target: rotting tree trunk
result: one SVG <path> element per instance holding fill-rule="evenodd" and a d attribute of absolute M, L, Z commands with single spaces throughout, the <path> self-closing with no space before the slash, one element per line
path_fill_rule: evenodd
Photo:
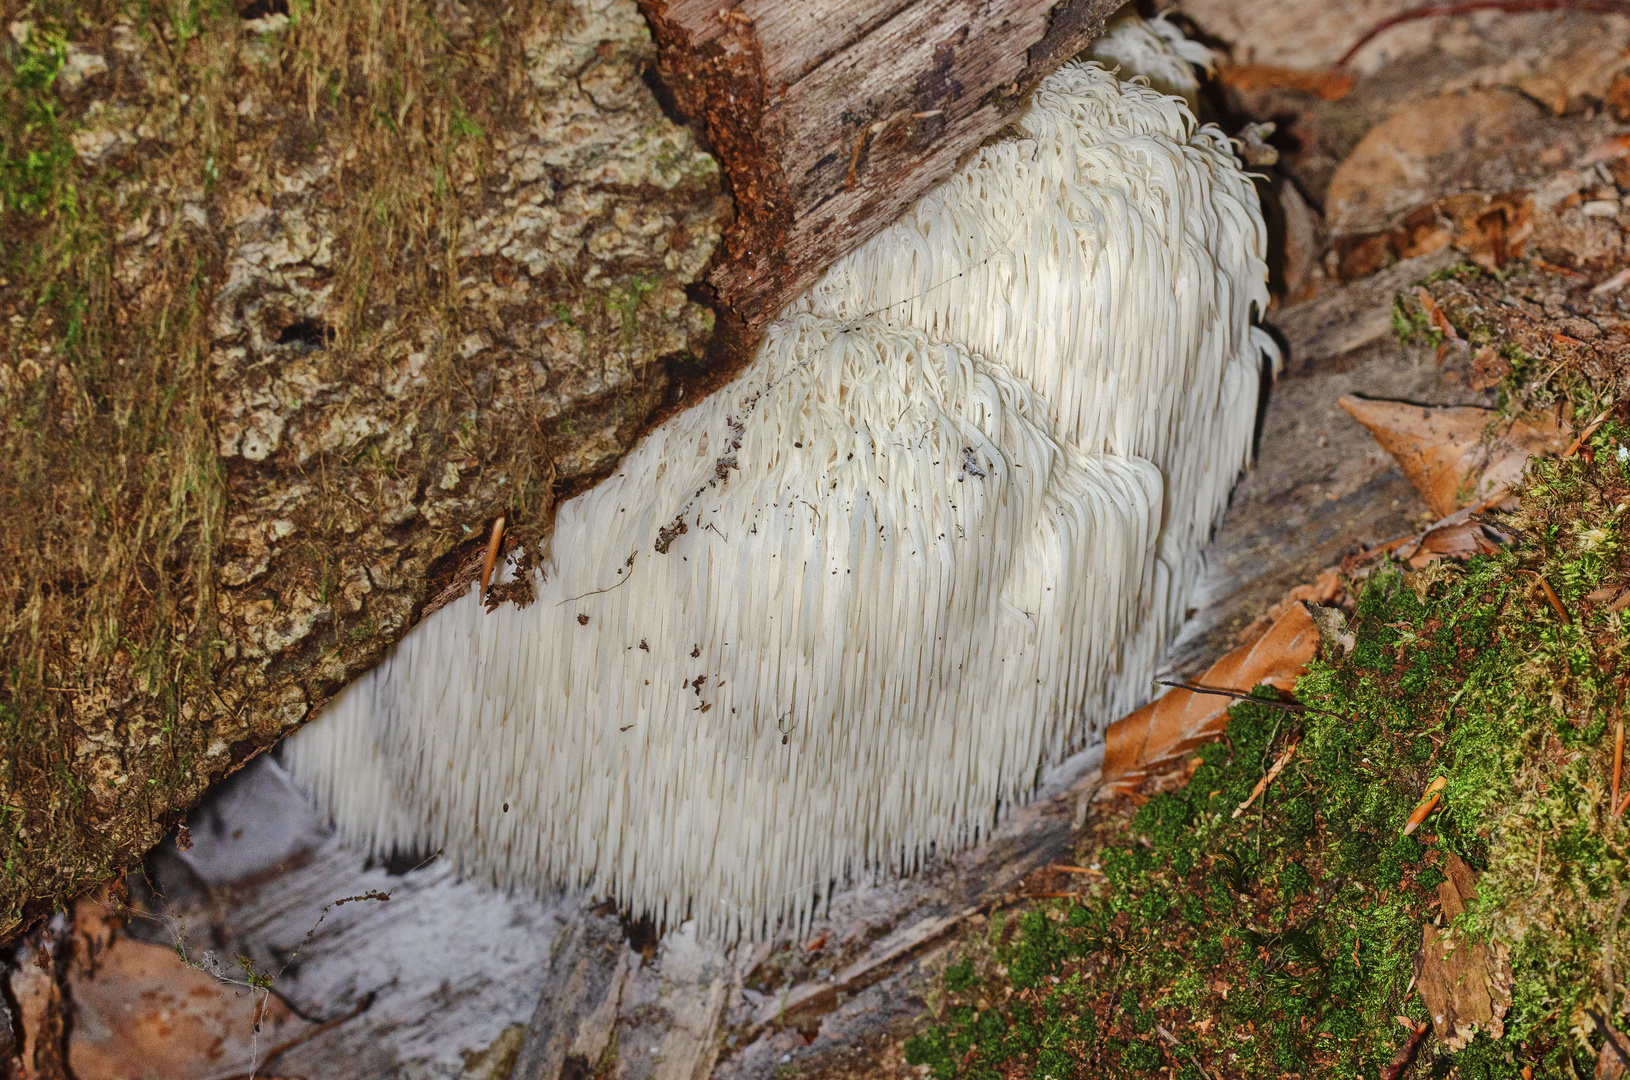
<path fill-rule="evenodd" d="M 816 4 L 774 0 L 640 0 L 658 43 L 661 74 L 680 112 L 700 123 L 723 166 L 739 210 L 706 277 L 718 304 L 753 330 L 767 322 L 829 263 L 895 220 L 913 200 L 948 175 L 965 155 L 1005 125 L 1038 80 L 1094 40 L 1121 0 L 882 0 L 829 0 Z"/>
<path fill-rule="evenodd" d="M 0 0 L 0 213 L 5 237 L 0 268 L 0 500 L 12 523 L 0 546 L 0 940 L 138 860 L 211 783 L 275 743 L 381 656 L 467 567 L 493 517 L 507 516 L 514 544 L 546 536 L 555 500 L 601 477 L 655 419 L 745 356 L 759 327 L 824 265 L 875 231 L 1004 124 L 1033 82 L 1089 42 L 1112 5 L 1105 0 L 976 4 L 967 0 L 718 6 L 648 3 L 673 109 L 693 118 L 705 141 L 666 116 L 647 79 L 660 54 L 632 0 L 534 0 L 518 3 L 323 0 L 288 17 L 278 0 L 256 0 L 236 15 L 130 13 L 110 0 L 50 21 Z"/>

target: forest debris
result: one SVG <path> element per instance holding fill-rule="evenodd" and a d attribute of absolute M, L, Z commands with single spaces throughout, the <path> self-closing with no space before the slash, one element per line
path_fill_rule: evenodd
<path fill-rule="evenodd" d="M 1260 638 L 1293 606 L 1305 601 L 1308 605 L 1325 606 L 1335 603 L 1343 594 L 1339 571 L 1335 568 L 1326 568 L 1312 583 L 1295 586 L 1288 590 L 1281 599 L 1269 607 L 1268 611 L 1239 632 L 1235 639 L 1235 645 L 1246 645 Z M 1329 641 L 1325 625 L 1318 612 L 1309 612 L 1320 627 L 1321 637 Z"/>
<path fill-rule="evenodd" d="M 1459 91 L 1408 104 L 1368 131 L 1332 174 L 1325 200 L 1328 227 L 1333 235 L 1365 233 L 1385 228 L 1401 213 L 1448 196 L 1477 191 L 1491 162 L 1538 154 L 1561 136 L 1547 111 L 1513 88 L 1495 87 Z"/>
<path fill-rule="evenodd" d="M 504 516 L 498 516 L 494 522 L 489 540 L 482 563 L 479 595 L 485 598 L 490 583 L 494 566 L 499 550 L 504 531 L 505 521 Z"/>
<path fill-rule="evenodd" d="M 1440 332 L 1448 342 L 1463 343 L 1463 340 L 1453 325 L 1444 314 L 1429 292 L 1423 287 L 1417 287 L 1416 296 L 1432 327 Z"/>
<path fill-rule="evenodd" d="M 1430 1012 L 1437 1039 L 1453 1052 L 1463 1049 L 1480 1029 L 1497 1039 L 1504 1035 L 1503 1019 L 1511 1003 L 1511 975 L 1496 947 L 1480 942 L 1457 940 L 1452 930 L 1427 924 L 1423 929 L 1422 943 L 1415 962 L 1419 994 Z M 1446 876 L 1438 890 L 1443 922 L 1448 928 L 1476 895 L 1476 874 L 1458 856 L 1448 853 L 1443 870 Z"/>
<path fill-rule="evenodd" d="M 1420 802 L 1410 816 L 1403 829 L 1403 835 L 1409 835 L 1415 831 L 1436 806 L 1440 800 L 1442 791 L 1447 785 L 1447 778 L 1440 774 L 1427 787 Z"/>
<path fill-rule="evenodd" d="M 895 962 L 905 959 L 922 947 L 941 938 L 981 911 L 981 906 L 974 906 L 946 916 L 927 917 L 883 939 L 875 948 L 875 952 L 851 964 L 829 981 L 820 981 L 801 984 L 767 1002 L 744 1041 L 751 1042 L 768 1025 L 798 1011 L 828 1012 L 837 1006 L 840 994 L 853 994 L 876 982 L 890 971 Z"/>
<path fill-rule="evenodd" d="M 1616 709 L 1617 717 L 1613 772 L 1609 808 L 1617 807 L 1620 798 L 1625 732 L 1621 697 L 1621 707 Z"/>
<path fill-rule="evenodd" d="M 1565 427 L 1554 413 L 1513 420 L 1501 435 L 1485 442 L 1490 426 L 1499 418 L 1495 411 L 1466 406 L 1425 407 L 1404 402 L 1364 399 L 1348 395 L 1337 400 L 1340 406 L 1372 432 L 1378 443 L 1392 455 L 1432 510 L 1444 517 L 1502 487 L 1508 487 L 1519 481 L 1530 455 L 1559 452 L 1566 443 Z"/>
<path fill-rule="evenodd" d="M 1426 1033 L 1431 1027 L 1430 1023 L 1423 1022 L 1418 1025 L 1410 1024 L 1411 1034 L 1387 1065 L 1380 1072 L 1380 1080 L 1398 1080 L 1410 1066 Z"/>
<path fill-rule="evenodd" d="M 1256 784 L 1247 798 L 1233 811 L 1231 818 L 1238 819 L 1266 789 L 1267 785 L 1279 775 L 1299 745 L 1300 738 L 1292 740 L 1278 756 L 1264 775 Z"/>
<path fill-rule="evenodd" d="M 208 952 L 198 966 L 186 962 L 175 949 L 134 941 L 115 932 L 105 906 L 84 900 L 75 909 L 75 936 L 102 944 L 94 951 L 78 948 L 67 980 L 76 1011 L 69 1041 L 69 1062 L 77 1080 L 205 1080 L 233 1070 L 253 1068 L 253 1047 L 268 1048 L 317 1025 L 301 1019 L 268 990 L 230 983 L 207 969 L 221 964 Z"/>
<path fill-rule="evenodd" d="M 1310 94 L 1324 101 L 1340 100 L 1351 92 L 1356 81 L 1354 76 L 1345 72 L 1328 70 L 1309 70 L 1254 63 L 1220 67 L 1217 78 L 1223 85 L 1232 89 L 1249 91 L 1287 89 Z"/>
<path fill-rule="evenodd" d="M 1110 725 L 1105 735 L 1105 754 L 1101 777 L 1107 787 L 1119 793 L 1132 794 L 1155 768 L 1180 760 L 1186 752 L 1215 738 L 1227 726 L 1228 699 L 1179 687 Z M 1289 691 L 1315 655 L 1320 639 L 1318 627 L 1302 603 L 1292 603 L 1265 634 L 1254 642 L 1236 648 L 1207 670 L 1199 681 L 1203 686 L 1246 693 L 1262 684 Z"/>
<path fill-rule="evenodd" d="M 71 1074 L 63 1053 L 64 1034 L 69 1006 L 55 973 L 55 965 L 49 936 L 39 930 L 29 934 L 15 954 L 16 966 L 8 971 L 0 970 L 10 997 L 8 1012 L 14 1007 L 16 1012 L 10 1017 L 15 1027 L 7 1033 L 20 1040 L 13 1045 L 9 1060 L 0 1059 L 0 1068 L 5 1068 L 22 1080 L 67 1080 Z"/>
<path fill-rule="evenodd" d="M 1544 576 L 1536 572 L 1534 576 L 1545 595 L 1547 600 L 1557 614 L 1561 622 L 1565 625 L 1571 624 L 1571 617 L 1553 588 Z"/>
<path fill-rule="evenodd" d="M 1604 1039 L 1594 1074 L 1596 1080 L 1618 1080 L 1625 1076 L 1627 1068 L 1630 1064 L 1630 1040 L 1610 1024 L 1603 1022 L 1600 1026 Z"/>

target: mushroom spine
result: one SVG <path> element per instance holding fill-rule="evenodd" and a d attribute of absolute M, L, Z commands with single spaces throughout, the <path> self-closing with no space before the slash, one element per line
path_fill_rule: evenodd
<path fill-rule="evenodd" d="M 718 937 L 763 934 L 780 918 L 805 919 L 832 880 L 867 867 L 897 867 L 974 840 L 999 802 L 1026 794 L 1042 766 L 1081 746 L 1146 693 L 1159 651 L 1176 625 L 1204 540 L 1248 454 L 1264 345 L 1250 318 L 1266 303 L 1263 224 L 1253 191 L 1219 131 L 1197 127 L 1185 104 L 1086 62 L 1045 78 L 1019 122 L 1020 137 L 986 147 L 898 223 L 835 265 L 774 323 L 745 372 L 724 390 L 652 430 L 605 483 L 561 506 L 530 607 L 486 610 L 473 591 L 427 618 L 285 747 L 292 773 L 348 836 L 375 849 L 442 848 L 466 871 L 515 889 L 580 885 Z"/>

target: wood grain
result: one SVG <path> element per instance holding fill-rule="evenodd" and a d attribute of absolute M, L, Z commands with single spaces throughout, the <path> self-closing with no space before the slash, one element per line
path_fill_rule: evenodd
<path fill-rule="evenodd" d="M 967 154 L 1009 122 L 1033 84 L 1099 35 L 1116 0 L 890 0 L 884 3 L 842 0 L 811 4 L 742 0 L 724 7 L 716 0 L 642 0 L 659 49 L 659 71 L 678 111 L 705 132 L 736 199 L 736 216 L 708 275 L 715 302 L 752 332 L 769 320 L 828 264 L 894 220 L 919 195 L 949 174 Z"/>

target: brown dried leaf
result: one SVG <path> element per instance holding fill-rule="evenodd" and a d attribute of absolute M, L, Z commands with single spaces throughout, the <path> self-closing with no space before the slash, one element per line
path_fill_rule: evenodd
<path fill-rule="evenodd" d="M 1379 444 L 1397 460 L 1401 468 L 1434 512 L 1444 518 L 1462 506 L 1484 499 L 1497 489 L 1512 487 L 1520 478 L 1530 455 L 1560 452 L 1568 443 L 1566 430 L 1553 414 L 1512 421 L 1501 434 L 1484 442 L 1498 416 L 1494 411 L 1466 406 L 1425 407 L 1404 402 L 1363 399 L 1345 395 L 1337 403 L 1373 434 Z"/>
<path fill-rule="evenodd" d="M 1338 70 L 1310 70 L 1251 63 L 1219 68 L 1218 78 L 1224 85 L 1237 90 L 1251 91 L 1281 89 L 1295 90 L 1316 96 L 1325 101 L 1340 100 L 1351 91 L 1356 81 L 1353 75 Z"/>
<path fill-rule="evenodd" d="M 1627 1062 L 1630 1058 L 1630 1038 L 1609 1024 L 1606 1028 L 1604 1042 L 1598 1058 L 1595 1073 L 1596 1080 L 1619 1080 L 1626 1075 Z"/>
<path fill-rule="evenodd" d="M 76 959 L 68 978 L 75 1014 L 69 1042 L 69 1063 L 77 1080 L 203 1080 L 250 1069 L 251 1047 L 257 1042 L 263 1060 L 267 1050 L 316 1026 L 295 1016 L 279 998 L 242 986 L 231 985 L 185 963 L 174 949 L 133 941 L 113 931 L 101 906 L 81 903 L 76 910 L 75 931 L 84 942 L 98 944 Z"/>
<path fill-rule="evenodd" d="M 1119 792 L 1131 794 L 1155 768 L 1178 761 L 1186 752 L 1213 739 L 1227 727 L 1226 710 L 1236 702 L 1226 697 L 1175 689 L 1110 725 L 1106 733 L 1102 780 Z M 1315 654 L 1321 635 L 1303 603 L 1293 603 L 1262 637 L 1225 655 L 1197 681 L 1201 686 L 1243 692 L 1263 684 L 1290 691 Z"/>
<path fill-rule="evenodd" d="M 1457 941 L 1452 933 L 1429 924 L 1423 928 L 1422 944 L 1416 956 L 1415 969 L 1419 994 L 1430 1012 L 1437 1039 L 1454 1052 L 1464 1048 L 1480 1029 L 1497 1039 L 1503 1036 L 1503 1019 L 1511 1003 L 1511 974 L 1501 950 L 1479 942 Z M 1448 927 L 1476 895 L 1476 874 L 1453 853 L 1447 855 L 1444 870 L 1447 879 L 1438 887 L 1443 924 Z"/>
<path fill-rule="evenodd" d="M 1423 287 L 1418 287 L 1416 291 L 1417 298 L 1428 317 L 1431 326 L 1440 332 L 1448 341 L 1459 342 L 1461 338 L 1454 326 L 1447 318 L 1429 292 Z"/>

